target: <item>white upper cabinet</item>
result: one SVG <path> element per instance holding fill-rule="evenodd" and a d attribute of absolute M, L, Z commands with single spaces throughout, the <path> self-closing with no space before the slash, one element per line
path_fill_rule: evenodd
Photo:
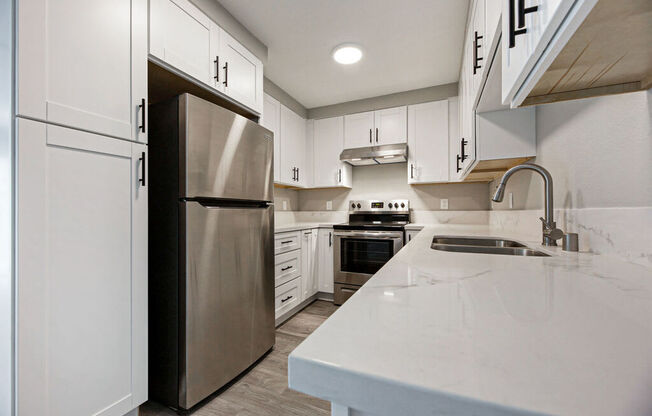
<path fill-rule="evenodd" d="M 281 163 L 280 182 L 284 184 L 299 187 L 305 187 L 308 180 L 307 175 L 309 174 L 306 168 L 306 120 L 285 106 L 281 104 L 281 116 L 280 120 L 281 140 Z"/>
<path fill-rule="evenodd" d="M 471 55 L 470 70 L 472 74 L 472 96 L 474 100 L 481 89 L 484 74 L 487 64 L 488 59 L 487 55 L 487 51 L 485 27 L 485 0 L 478 0 L 475 4 L 473 15 L 471 32 L 466 41 L 470 43 L 471 51 Z"/>
<path fill-rule="evenodd" d="M 524 8 L 522 2 L 518 0 L 504 0 L 502 11 L 502 28 L 503 34 L 502 51 L 503 55 L 502 66 L 502 101 L 504 105 L 518 106 L 527 95 L 529 91 L 534 85 L 534 79 L 528 89 L 520 92 L 524 83 L 565 18 L 570 14 L 567 26 L 573 26 L 577 27 L 584 17 L 598 0 L 580 0 L 576 2 L 565 0 L 539 0 L 535 2 L 525 2 Z M 572 7 L 579 13 L 569 13 Z M 520 98 L 515 98 L 518 93 Z"/>
<path fill-rule="evenodd" d="M 407 141 L 407 106 L 386 109 L 348 115 L 344 116 L 344 148 L 355 148 L 387 144 L 404 143 Z"/>
<path fill-rule="evenodd" d="M 147 177 L 144 173 L 147 146 L 26 119 L 18 119 L 17 136 L 17 197 L 20 208 L 17 212 L 17 403 L 18 415 L 86 415 L 121 416 L 147 400 L 147 280 Z"/>
<path fill-rule="evenodd" d="M 314 120 L 314 133 L 313 150 L 314 158 L 313 187 L 352 187 L 352 169 L 351 165 L 340 161 L 340 154 L 344 147 L 344 117 L 338 117 Z"/>
<path fill-rule="evenodd" d="M 168 63 L 172 66 L 201 82 L 209 84 L 213 78 L 211 62 L 208 58 L 211 50 L 211 20 L 187 0 L 150 0 L 150 54 Z M 219 33 L 214 33 L 215 41 L 219 41 Z"/>
<path fill-rule="evenodd" d="M 226 32 L 222 30 L 220 33 L 220 61 L 223 61 L 221 80 L 225 94 L 239 102 L 259 112 L 262 110 L 263 100 L 263 66 L 261 61 L 242 45 Z"/>
<path fill-rule="evenodd" d="M 379 145 L 401 143 L 407 143 L 407 106 L 402 106 L 400 107 L 378 110 L 374 112 L 375 143 Z"/>
<path fill-rule="evenodd" d="M 374 111 L 347 115 L 344 116 L 344 148 L 357 148 L 375 145 L 374 126 Z"/>
<path fill-rule="evenodd" d="M 66 0 L 56 1 L 20 1 L 17 19 L 17 115 L 125 139 L 147 142 L 146 125 L 147 73 L 147 0 L 114 0 L 103 9 L 97 3 L 83 0 Z"/>
<path fill-rule="evenodd" d="M 408 164 L 408 183 L 412 184 L 444 182 L 449 182 L 449 100 L 440 101 L 408 106 L 408 149 L 409 153 Z"/>
<path fill-rule="evenodd" d="M 263 63 L 240 43 L 187 0 L 150 0 L 150 54 L 192 78 L 260 114 L 263 110 Z"/>
<path fill-rule="evenodd" d="M 274 136 L 274 182 L 281 182 L 281 134 L 280 130 L 281 106 L 280 102 L 267 94 L 264 94 L 264 98 L 263 113 L 260 122 L 261 125 L 273 132 Z"/>

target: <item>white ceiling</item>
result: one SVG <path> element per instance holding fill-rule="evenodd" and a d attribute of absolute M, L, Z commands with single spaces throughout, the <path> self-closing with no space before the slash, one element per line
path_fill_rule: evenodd
<path fill-rule="evenodd" d="M 264 70 L 266 76 L 307 108 L 311 108 L 359 99 L 454 82 L 458 81 L 458 75 L 469 0 L 219 0 L 224 7 L 268 47 L 268 61 Z M 364 56 L 359 63 L 347 66 L 336 64 L 330 56 L 334 46 L 349 42 L 362 45 Z"/>

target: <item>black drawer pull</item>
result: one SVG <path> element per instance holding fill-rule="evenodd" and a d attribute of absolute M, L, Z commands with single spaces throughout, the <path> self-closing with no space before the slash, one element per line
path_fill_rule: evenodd
<path fill-rule="evenodd" d="M 291 295 L 287 297 L 286 298 L 281 300 L 281 303 L 284 303 L 294 297 Z"/>
<path fill-rule="evenodd" d="M 290 269 L 294 266 L 289 266 L 282 268 L 281 271 L 285 271 Z"/>
<path fill-rule="evenodd" d="M 288 244 L 293 242 L 293 240 L 289 240 L 285 241 L 282 241 L 281 244 Z"/>

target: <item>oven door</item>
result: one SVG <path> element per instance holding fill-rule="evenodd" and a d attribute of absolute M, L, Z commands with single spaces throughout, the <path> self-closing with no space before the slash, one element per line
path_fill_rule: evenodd
<path fill-rule="evenodd" d="M 334 282 L 361 286 L 401 249 L 404 239 L 402 231 L 341 231 L 335 230 L 334 260 Z"/>

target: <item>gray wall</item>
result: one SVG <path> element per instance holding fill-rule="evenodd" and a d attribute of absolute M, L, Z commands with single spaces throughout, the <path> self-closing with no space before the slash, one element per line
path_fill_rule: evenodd
<path fill-rule="evenodd" d="M 12 1 L 0 1 L 0 416 L 8 416 L 13 414 L 13 341 L 14 333 L 13 328 L 14 316 L 13 297 L 14 289 L 13 266 L 13 198 L 14 194 L 13 185 L 13 104 L 12 100 L 13 94 L 13 18 Z"/>
<path fill-rule="evenodd" d="M 447 84 L 375 97 L 321 107 L 313 108 L 308 110 L 308 118 L 315 119 L 334 117 L 343 115 L 394 107 L 427 102 L 441 100 L 458 95 L 458 83 Z"/>
<path fill-rule="evenodd" d="M 652 207 L 652 90 L 640 92 L 543 105 L 537 108 L 537 155 L 535 162 L 547 168 L 554 178 L 555 208 Z M 543 207 L 543 186 L 541 178 L 528 172 L 517 172 L 507 185 L 505 201 L 500 204 L 492 203 L 493 209 L 507 209 L 508 193 L 513 192 L 515 209 L 539 209 Z M 497 183 L 491 183 L 490 190 L 494 189 Z"/>
<path fill-rule="evenodd" d="M 326 210 L 326 202 L 330 199 L 333 203 L 333 210 L 348 210 L 348 201 L 352 199 L 409 199 L 413 210 L 440 210 L 440 199 L 445 198 L 449 199 L 449 210 L 488 210 L 490 206 L 488 187 L 487 183 L 475 184 L 456 184 L 422 185 L 412 186 L 407 184 L 407 167 L 405 163 L 397 164 L 353 167 L 353 186 L 352 190 L 340 189 L 330 189 L 302 190 L 298 192 L 299 204 L 299 211 L 321 211 Z"/>
<path fill-rule="evenodd" d="M 299 191 L 290 189 L 275 187 L 274 190 L 274 205 L 275 211 L 299 211 Z M 283 202 L 287 203 L 286 204 L 286 209 L 283 208 Z"/>
<path fill-rule="evenodd" d="M 286 92 L 266 77 L 265 76 L 263 86 L 264 92 L 273 97 L 290 109 L 304 118 L 308 118 L 308 110 L 301 104 L 292 97 Z"/>
<path fill-rule="evenodd" d="M 222 28 L 241 43 L 265 64 L 267 62 L 268 54 L 267 46 L 259 40 L 245 27 L 238 21 L 216 0 L 189 0 L 196 6 L 206 14 Z"/>

